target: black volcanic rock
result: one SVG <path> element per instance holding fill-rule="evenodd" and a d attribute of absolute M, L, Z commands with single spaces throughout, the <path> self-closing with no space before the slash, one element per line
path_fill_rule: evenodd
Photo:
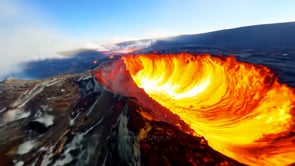
<path fill-rule="evenodd" d="M 240 163 L 229 158 L 210 148 L 204 138 L 190 135 L 183 132 L 177 128 L 164 122 L 156 121 L 149 117 L 149 110 L 139 105 L 135 99 L 118 95 L 106 90 L 99 84 L 94 79 L 90 73 L 83 73 L 75 75 L 69 75 L 43 80 L 30 81 L 16 80 L 8 80 L 0 83 L 0 153 L 1 165 L 10 165 L 14 164 L 23 165 L 75 165 L 79 166 L 88 165 L 157 165 L 161 164 L 168 165 L 241 165 Z"/>

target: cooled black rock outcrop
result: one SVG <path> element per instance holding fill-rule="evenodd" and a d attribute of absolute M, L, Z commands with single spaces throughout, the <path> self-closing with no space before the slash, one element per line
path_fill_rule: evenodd
<path fill-rule="evenodd" d="M 118 95 L 106 90 L 94 80 L 90 73 L 75 75 L 66 75 L 61 77 L 44 80 L 29 81 L 17 80 L 8 80 L 0 83 L 0 153 L 1 165 L 21 164 L 26 165 L 135 165 L 157 165 L 161 164 L 168 165 L 241 165 L 241 164 L 211 149 L 202 137 L 193 137 L 164 122 L 152 120 L 149 115 L 150 111 L 138 104 L 136 99 Z"/>

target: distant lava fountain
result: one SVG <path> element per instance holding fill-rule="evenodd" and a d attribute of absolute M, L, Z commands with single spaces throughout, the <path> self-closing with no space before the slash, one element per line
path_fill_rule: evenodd
<path fill-rule="evenodd" d="M 123 95 L 136 97 L 139 102 L 148 107 L 154 106 L 153 102 L 163 107 L 179 117 L 183 121 L 197 134 L 203 136 L 211 147 L 224 154 L 245 164 L 254 165 L 286 165 L 295 162 L 295 128 L 294 124 L 295 98 L 295 93 L 294 89 L 284 84 L 278 82 L 278 78 L 265 66 L 239 62 L 232 56 L 225 57 L 216 57 L 205 54 L 201 55 L 193 55 L 186 53 L 179 54 L 168 54 L 160 55 L 152 54 L 126 55 L 105 66 L 98 69 L 94 72 L 98 81 L 105 85 L 109 89 Z M 163 109 L 153 107 L 154 112 L 161 112 Z"/>

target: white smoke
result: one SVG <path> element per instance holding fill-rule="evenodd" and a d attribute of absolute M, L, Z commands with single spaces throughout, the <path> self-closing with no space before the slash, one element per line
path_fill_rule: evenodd
<path fill-rule="evenodd" d="M 38 60 L 48 58 L 57 57 L 61 57 L 57 52 L 76 48 L 80 44 L 63 33 L 59 31 L 54 27 L 50 26 L 43 21 L 45 16 L 43 16 L 39 13 L 30 8 L 21 5 L 15 2 L 17 1 L 1 0 L 0 3 L 1 8 L 0 13 L 0 46 L 1 44 L 0 53 L 0 80 L 1 80 L 10 73 L 16 72 L 22 69 L 18 64 L 18 63 L 34 60 Z"/>
<path fill-rule="evenodd" d="M 21 63 L 36 60 L 40 60 L 50 58 L 66 58 L 62 55 L 57 53 L 72 50 L 76 50 L 84 46 L 88 39 L 81 39 L 75 38 L 56 28 L 45 15 L 35 9 L 25 6 L 17 1 L 5 0 L 0 0 L 0 7 L 1 5 L 0 15 L 0 81 L 2 80 L 11 74 L 16 73 L 22 70 Z M 90 43 L 86 45 L 86 48 L 101 51 L 109 51 L 118 50 L 126 48 L 145 48 L 150 46 L 155 40 L 135 40 L 124 45 L 120 45 L 119 42 L 113 43 L 106 42 L 94 43 Z M 125 41 L 127 40 L 120 40 Z"/>
<path fill-rule="evenodd" d="M 132 48 L 147 48 L 153 44 L 156 40 L 157 39 L 145 39 L 143 40 L 136 40 L 125 42 L 111 42 L 106 44 L 106 42 L 102 43 L 89 43 L 84 46 L 88 49 L 92 49 L 101 52 L 112 51 L 125 49 Z"/>

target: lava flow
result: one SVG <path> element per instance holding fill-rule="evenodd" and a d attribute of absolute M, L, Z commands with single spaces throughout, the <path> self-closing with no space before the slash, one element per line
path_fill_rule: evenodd
<path fill-rule="evenodd" d="M 110 64 L 98 69 L 94 72 L 98 81 L 105 85 L 108 89 L 126 96 L 131 96 L 136 97 L 139 102 L 148 107 L 155 105 L 151 102 L 155 102 L 179 117 L 183 121 L 194 131 L 196 135 L 201 135 L 207 140 L 209 145 L 216 150 L 242 163 L 252 165 L 287 165 L 295 162 L 295 137 L 294 130 L 295 92 L 293 88 L 279 82 L 277 77 L 265 66 L 246 63 L 237 61 L 233 56 L 223 57 L 215 57 L 207 54 L 199 55 L 194 55 L 185 53 L 179 54 L 166 54 L 162 55 L 152 54 L 126 55 L 114 61 Z M 153 107 L 154 112 L 159 112 L 163 110 Z M 142 96 L 146 95 L 151 99 L 148 101 Z"/>

